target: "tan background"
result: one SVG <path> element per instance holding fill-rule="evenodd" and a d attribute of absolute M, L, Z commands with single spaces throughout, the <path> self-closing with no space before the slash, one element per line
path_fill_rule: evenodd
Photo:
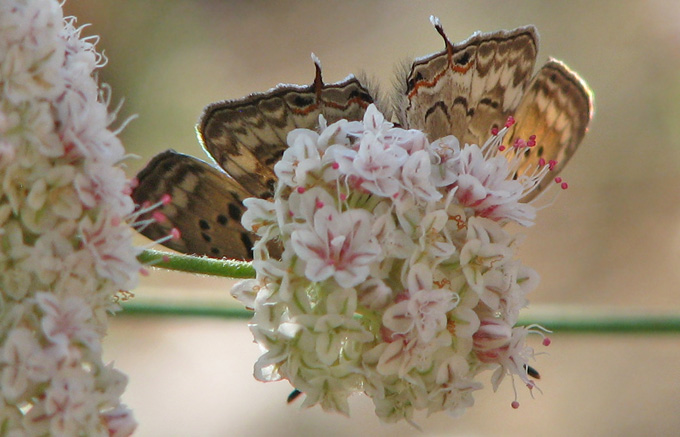
<path fill-rule="evenodd" d="M 647 311 L 680 310 L 680 2 L 672 1 L 448 1 L 285 1 L 70 0 L 65 10 L 80 17 L 79 23 L 94 23 L 83 33 L 101 35 L 100 47 L 110 59 L 100 78 L 113 86 L 114 103 L 125 97 L 121 118 L 139 114 L 121 136 L 129 151 L 143 158 L 130 164 L 131 174 L 153 155 L 169 147 L 203 158 L 192 127 L 206 103 L 268 89 L 280 82 L 308 83 L 313 79 L 312 51 L 322 59 L 326 81 L 335 81 L 361 69 L 389 88 L 396 62 L 442 49 L 442 41 L 427 21 L 430 14 L 439 16 L 451 40 L 460 41 L 476 30 L 489 31 L 533 23 L 542 35 L 539 63 L 554 55 L 586 78 L 596 95 L 596 115 L 584 144 L 563 174 L 571 186 L 552 207 L 542 211 L 523 248 L 523 261 L 539 271 L 543 281 L 532 298 L 532 307 L 629 309 Z M 290 388 L 287 383 L 261 384 L 250 376 L 258 351 L 243 320 L 143 318 L 118 317 L 112 323 L 106 346 L 106 356 L 131 377 L 124 399 L 137 413 L 140 436 L 343 436 L 546 435 L 550 436 L 673 435 L 680 429 L 680 335 L 653 336 L 555 335 L 548 354 L 539 360 L 543 393 L 532 400 L 521 390 L 521 409 L 511 410 L 512 390 L 507 384 L 495 396 L 489 389 L 477 395 L 477 404 L 460 420 L 441 414 L 419 420 L 423 434 L 406 425 L 380 425 L 367 398 L 353 399 L 351 419 L 284 404 Z M 154 271 L 135 292 L 140 301 L 158 296 L 179 299 L 204 299 L 227 305 L 229 282 Z"/>

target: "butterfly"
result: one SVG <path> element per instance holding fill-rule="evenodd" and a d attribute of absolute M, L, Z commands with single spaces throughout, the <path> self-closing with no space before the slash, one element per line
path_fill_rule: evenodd
<path fill-rule="evenodd" d="M 143 234 L 154 240 L 165 237 L 173 227 L 180 231 L 181 238 L 167 241 L 164 245 L 180 252 L 218 258 L 251 259 L 254 236 L 241 225 L 244 199 L 249 197 L 272 198 L 277 179 L 272 168 L 285 151 L 287 133 L 296 128 L 318 129 L 320 114 L 331 124 L 340 119 L 361 120 L 367 107 L 377 100 L 376 93 L 353 75 L 338 83 L 326 84 L 322 78 L 320 63 L 315 60 L 315 80 L 308 86 L 280 85 L 264 93 L 255 93 L 241 99 L 221 101 L 207 106 L 197 126 L 200 141 L 217 166 L 192 157 L 169 150 L 154 157 L 138 175 L 132 197 L 138 205 L 155 202 L 167 193 L 172 200 L 160 208 L 165 220 L 157 220 L 142 230 Z M 534 26 L 523 26 L 513 30 L 474 34 L 464 41 L 456 44 L 450 42 L 438 20 L 434 17 L 433 24 L 445 43 L 445 50 L 414 60 L 399 80 L 393 103 L 397 123 L 403 128 L 423 130 L 431 141 L 453 134 L 463 143 L 483 144 L 494 128 L 502 128 L 510 115 L 518 120 L 506 137 L 508 145 L 536 134 L 537 146 L 523 151 L 520 173 L 540 158 L 558 161 L 552 174 L 556 175 L 567 163 L 584 137 L 593 112 L 592 93 L 582 79 L 561 62 L 551 59 L 533 75 L 538 46 L 538 33 Z M 387 113 L 386 104 L 379 108 Z M 545 187 L 539 186 L 534 195 Z"/>

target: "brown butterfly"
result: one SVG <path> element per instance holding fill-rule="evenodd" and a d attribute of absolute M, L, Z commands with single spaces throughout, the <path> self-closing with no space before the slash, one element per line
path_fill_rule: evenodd
<path fill-rule="evenodd" d="M 276 182 L 273 167 L 285 151 L 287 133 L 296 128 L 317 129 L 320 114 L 330 123 L 340 119 L 361 120 L 366 109 L 375 99 L 374 94 L 353 75 L 338 83 L 326 84 L 322 80 L 320 64 L 316 61 L 316 76 L 310 86 L 280 85 L 264 93 L 255 93 L 241 99 L 218 102 L 207 106 L 198 126 L 199 138 L 207 152 L 221 168 L 215 167 L 195 158 L 169 150 L 155 157 L 137 176 L 139 182 L 132 195 L 136 203 L 154 202 L 168 193 L 173 201 L 160 209 L 168 220 L 153 223 L 141 232 L 153 240 L 166 236 L 173 226 L 181 231 L 181 238 L 163 244 L 180 252 L 219 258 L 252 259 L 253 236 L 239 222 L 244 209 L 242 200 L 249 197 L 271 198 Z M 489 33 L 476 33 L 461 43 L 451 44 L 437 19 L 432 22 L 446 43 L 443 51 L 415 60 L 399 83 L 393 106 L 401 127 L 425 131 L 431 142 L 446 135 L 455 135 L 461 142 L 483 144 L 493 129 L 502 127 L 510 115 L 518 121 L 506 138 L 507 144 L 536 134 L 538 146 L 526 150 L 520 172 L 539 158 L 558 161 L 553 174 L 561 170 L 573 154 L 584 136 L 592 113 L 592 95 L 585 83 L 561 62 L 551 59 L 532 77 L 537 52 L 538 34 L 533 26 Z M 382 112 L 390 112 L 378 103 Z"/>

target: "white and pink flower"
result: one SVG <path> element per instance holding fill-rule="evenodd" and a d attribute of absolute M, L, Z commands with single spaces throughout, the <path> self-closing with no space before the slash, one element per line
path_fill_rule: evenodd
<path fill-rule="evenodd" d="M 95 50 L 93 38 L 82 38 L 73 18 L 64 18 L 59 0 L 3 0 L 0 4 L 0 179 L 4 182 L 0 206 L 0 292 L 4 308 L 0 323 L 0 413 L 3 435 L 130 435 L 137 426 L 131 412 L 120 400 L 128 378 L 102 361 L 102 342 L 107 326 L 107 313 L 118 310 L 117 293 L 135 287 L 141 266 L 137 260 L 138 249 L 132 244 L 132 231 L 125 220 L 134 212 L 128 182 L 121 163 L 126 154 L 115 132 L 109 128 L 115 116 L 107 109 L 108 97 L 96 80 L 95 70 L 106 62 Z"/>
<path fill-rule="evenodd" d="M 527 306 L 526 294 L 536 287 L 538 276 L 515 258 L 519 239 L 502 228 L 508 221 L 530 226 L 536 209 L 521 199 L 536 185 L 541 173 L 513 180 L 517 162 L 499 155 L 504 129 L 484 144 L 461 147 L 456 137 L 444 137 L 430 144 L 423 132 L 401 129 L 386 121 L 374 105 L 370 105 L 362 122 L 339 121 L 328 126 L 322 118 L 319 133 L 298 128 L 288 136 L 289 147 L 276 167 L 279 182 L 273 201 L 248 199 L 242 224 L 262 237 L 254 246 L 256 279 L 240 282 L 232 293 L 255 311 L 250 330 L 264 352 L 254 367 L 257 378 L 264 381 L 287 380 L 306 395 L 305 406 L 319 404 L 325 409 L 348 414 L 347 396 L 362 391 L 373 399 L 378 416 L 384 421 L 411 420 L 415 410 L 426 409 L 429 413 L 442 410 L 458 415 L 474 403 L 473 392 L 481 388 L 477 374 L 495 368 L 494 389 L 508 373 L 528 382 L 526 367 L 533 354 L 523 341 L 530 329 L 514 327 L 521 307 Z M 268 248 L 275 243 L 284 249 L 280 259 L 270 257 Z"/>

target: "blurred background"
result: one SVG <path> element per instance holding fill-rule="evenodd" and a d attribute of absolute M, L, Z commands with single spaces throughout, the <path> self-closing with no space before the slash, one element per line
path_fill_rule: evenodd
<path fill-rule="evenodd" d="M 535 23 L 541 36 L 538 66 L 550 56 L 561 59 L 585 78 L 595 92 L 596 113 L 589 134 L 563 174 L 570 186 L 551 207 L 541 211 L 536 225 L 528 229 L 521 260 L 541 273 L 542 283 L 531 298 L 534 311 L 591 311 L 680 312 L 680 2 L 669 0 L 547 2 L 543 1 L 309 1 L 70 0 L 65 5 L 66 13 L 76 15 L 80 24 L 92 23 L 83 34 L 102 36 L 98 46 L 110 60 L 99 76 L 113 87 L 113 103 L 125 99 L 118 120 L 138 114 L 121 135 L 129 152 L 142 158 L 129 163 L 131 176 L 155 154 L 169 148 L 206 159 L 195 138 L 194 125 L 204 106 L 216 100 L 237 98 L 284 83 L 309 84 L 313 78 L 312 51 L 322 60 L 325 80 L 330 83 L 362 70 L 389 90 L 397 63 L 443 49 L 442 41 L 428 21 L 430 13 L 439 16 L 451 41 L 461 41 L 472 33 Z M 458 420 L 443 414 L 417 417 L 422 433 L 406 424 L 380 425 L 367 398 L 353 397 L 351 419 L 284 403 L 291 388 L 286 382 L 265 385 L 252 379 L 252 366 L 259 353 L 244 320 L 118 316 L 113 319 L 105 347 L 107 358 L 131 378 L 123 398 L 139 419 L 138 436 L 392 436 L 476 436 L 675 435 L 680 427 L 680 337 L 676 335 L 629 335 L 557 334 L 537 365 L 543 377 L 535 401 L 520 387 L 520 409 L 511 409 L 512 387 L 507 383 L 494 395 L 489 387 L 476 396 L 476 405 Z M 155 270 L 134 292 L 139 303 L 155 299 L 234 305 L 228 295 L 230 281 Z"/>

